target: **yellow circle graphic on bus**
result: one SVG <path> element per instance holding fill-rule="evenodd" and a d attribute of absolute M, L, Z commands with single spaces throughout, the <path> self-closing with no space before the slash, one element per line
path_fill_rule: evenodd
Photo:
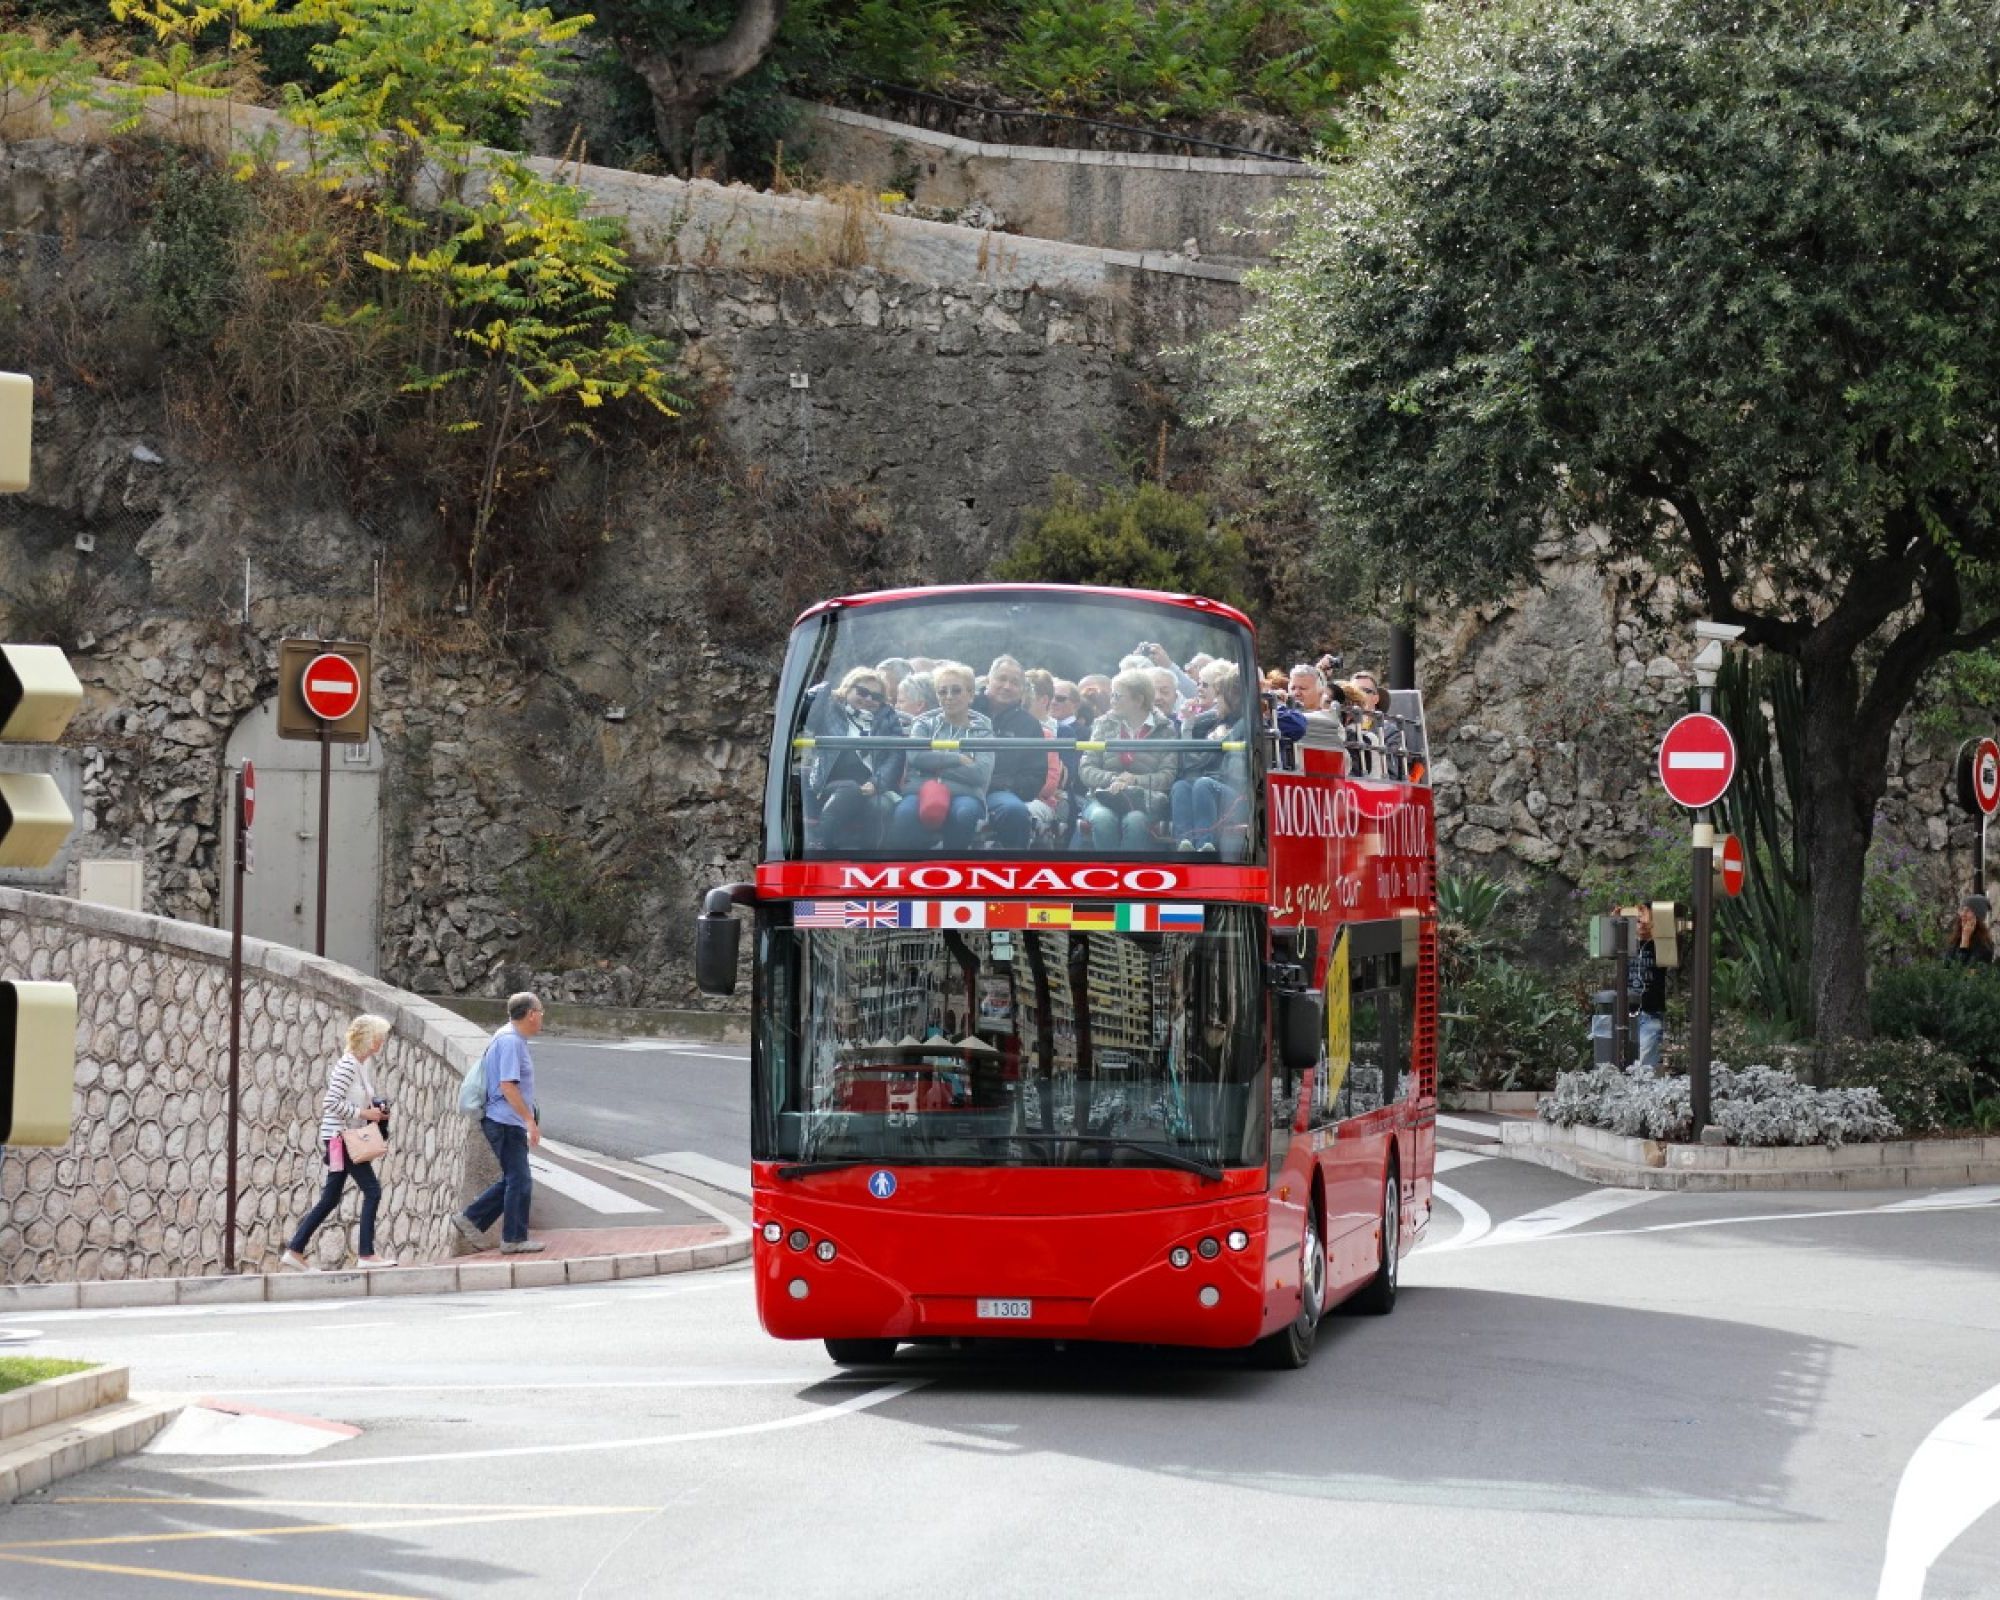
<path fill-rule="evenodd" d="M 1350 948 L 1345 926 L 1335 930 L 1334 946 L 1328 960 L 1325 995 L 1326 1041 L 1326 1062 L 1320 1075 L 1316 1100 L 1321 1114 L 1330 1117 L 1350 1067 L 1352 1057 Z"/>

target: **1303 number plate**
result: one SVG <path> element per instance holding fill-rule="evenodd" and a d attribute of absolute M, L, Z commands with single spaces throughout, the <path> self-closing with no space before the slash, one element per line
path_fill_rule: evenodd
<path fill-rule="evenodd" d="M 1011 1299 L 981 1298 L 976 1301 L 976 1316 L 981 1319 L 1028 1320 L 1032 1319 L 1032 1299 Z"/>

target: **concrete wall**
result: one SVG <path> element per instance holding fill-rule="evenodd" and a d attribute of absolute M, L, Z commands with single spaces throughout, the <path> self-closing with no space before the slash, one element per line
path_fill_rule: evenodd
<path fill-rule="evenodd" d="M 838 107 L 812 105 L 801 108 L 810 124 L 813 163 L 820 171 L 872 193 L 896 190 L 925 205 L 958 212 L 983 204 L 1013 233 L 1115 250 L 1181 252 L 1192 239 L 1201 258 L 1252 262 L 1267 259 L 1280 235 L 1256 220 L 1291 184 L 1312 178 L 1311 167 L 1286 161 L 1181 156 L 983 143 Z"/>
<path fill-rule="evenodd" d="M 78 991 L 79 1017 L 72 1138 L 63 1149 L 10 1150 L 0 1175 L 0 1275 L 14 1283 L 197 1274 L 221 1270 L 226 1166 L 229 936 L 190 924 L 0 887 L 0 974 L 73 983 Z M 484 1046 L 486 1032 L 430 1003 L 296 950 L 245 940 L 237 1259 L 249 1268 L 273 1268 L 288 1232 L 316 1196 L 324 1173 L 315 1144 L 320 1098 L 348 1019 L 369 1010 L 392 1021 L 391 1039 L 373 1065 L 376 1088 L 393 1102 L 392 1148 L 377 1166 L 385 1188 L 376 1248 L 406 1260 L 443 1259 L 451 1253 L 450 1214 L 490 1157 L 475 1128 L 454 1110 L 459 1080 Z M 320 1263 L 333 1266 L 351 1251 L 359 1200 L 351 1195 L 315 1241 Z"/>

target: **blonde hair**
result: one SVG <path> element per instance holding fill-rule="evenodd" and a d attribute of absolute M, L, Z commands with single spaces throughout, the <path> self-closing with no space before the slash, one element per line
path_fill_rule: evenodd
<path fill-rule="evenodd" d="M 345 1028 L 344 1041 L 347 1052 L 358 1056 L 364 1052 L 376 1050 L 386 1039 L 391 1030 L 391 1023 L 384 1017 L 373 1014 L 361 1014 L 354 1017 Z"/>
<path fill-rule="evenodd" d="M 839 682 L 835 693 L 844 697 L 857 683 L 864 683 L 879 695 L 886 698 L 887 692 L 886 682 L 879 668 L 863 665 L 850 669 Z"/>
<path fill-rule="evenodd" d="M 1119 695 L 1124 694 L 1140 700 L 1150 709 L 1156 709 L 1158 688 L 1156 681 L 1152 675 L 1153 670 L 1150 666 L 1144 669 L 1132 668 L 1120 671 L 1111 683 L 1114 706 Z"/>
<path fill-rule="evenodd" d="M 969 690 L 977 688 L 976 676 L 970 667 L 957 661 L 941 661 L 932 668 L 930 674 L 934 688 L 940 682 L 947 678 L 954 678 L 962 682 Z"/>

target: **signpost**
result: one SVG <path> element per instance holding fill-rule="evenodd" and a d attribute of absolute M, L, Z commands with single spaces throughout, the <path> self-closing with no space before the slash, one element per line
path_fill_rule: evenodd
<path fill-rule="evenodd" d="M 1736 771 L 1737 754 L 1733 737 L 1721 721 L 1705 710 L 1683 716 L 1670 728 L 1661 744 L 1658 772 L 1671 800 L 1697 814 L 1692 833 L 1693 947 L 1690 965 L 1690 1081 L 1692 1124 L 1697 1139 L 1710 1123 L 1709 1012 L 1712 948 L 1714 830 L 1706 812 L 1728 789 Z M 1701 684 L 1704 707 L 1711 695 L 1712 676 Z"/>
<path fill-rule="evenodd" d="M 331 752 L 332 743 L 366 743 L 369 737 L 370 649 L 363 643 L 287 639 L 280 644 L 278 730 L 281 738 L 314 740 L 320 745 L 321 755 L 315 953 L 324 956 L 326 948 Z"/>
<path fill-rule="evenodd" d="M 244 875 L 247 870 L 255 811 L 256 785 L 254 764 L 246 759 L 235 777 L 233 881 L 230 976 L 230 1038 L 227 1095 L 228 1134 L 227 1139 L 225 1221 L 223 1240 L 223 1269 L 226 1274 L 236 1272 L 238 1169 Z"/>
<path fill-rule="evenodd" d="M 1986 825 L 2000 807 L 2000 745 L 1991 736 L 1966 741 L 1961 747 L 1957 763 L 1957 786 L 1960 806 L 1980 822 L 1975 844 L 1973 892 L 1985 894 Z"/>

